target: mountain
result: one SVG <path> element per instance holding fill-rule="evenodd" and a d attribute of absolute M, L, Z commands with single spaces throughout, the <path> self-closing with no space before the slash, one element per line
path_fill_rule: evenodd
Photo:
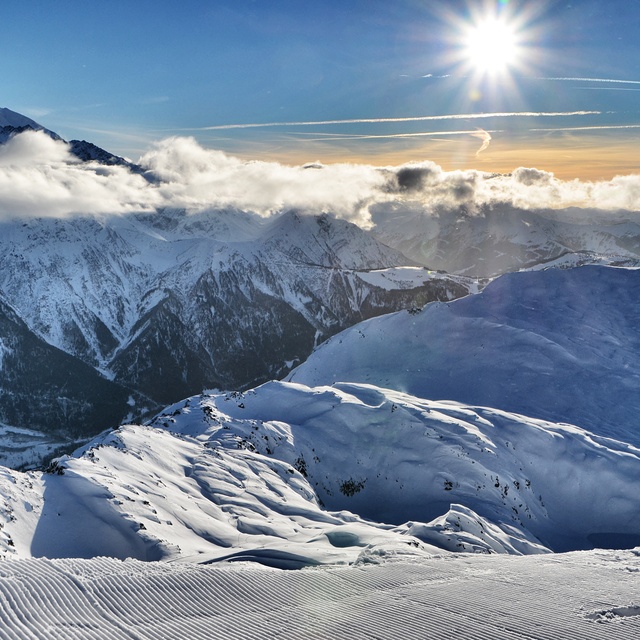
<path fill-rule="evenodd" d="M 3 557 L 108 557 L 206 562 L 253 560 L 273 567 L 292 568 L 320 564 L 366 563 L 391 554 L 409 559 L 452 551 L 483 553 L 534 554 L 598 547 L 632 548 L 640 542 L 640 449 L 566 425 L 553 424 L 492 409 L 430 401 L 368 385 L 348 384 L 311 388 L 291 383 L 271 382 L 245 393 L 200 394 L 167 408 L 147 426 L 124 426 L 98 437 L 71 456 L 60 457 L 45 473 L 0 472 L 0 551 Z"/>
<path fill-rule="evenodd" d="M 413 263 L 397 251 L 385 246 L 357 226 L 325 215 L 315 216 L 285 210 L 267 219 L 249 211 L 212 209 L 190 214 L 183 209 L 159 209 L 152 213 L 48 218 L 12 218 L 0 220 L 0 293 L 33 335 L 93 368 L 100 379 L 109 379 L 130 395 L 142 394 L 156 408 L 207 388 L 244 388 L 284 375 L 326 337 L 366 318 L 397 309 L 418 307 L 432 300 L 448 300 L 478 289 L 477 281 L 411 267 Z M 33 417 L 26 403 L 19 412 L 7 395 L 0 399 L 0 414 L 11 426 L 60 433 L 86 433 L 92 429 L 76 411 L 70 423 L 61 424 L 56 411 L 47 412 L 42 406 Z M 153 189 L 157 176 L 88 142 L 75 140 L 68 143 L 69 152 L 93 167 L 120 165 L 130 172 L 143 174 Z M 0 124 L 5 140 L 26 130 L 42 131 L 57 140 L 62 139 L 33 120 L 8 109 L 0 110 Z M 114 393 L 108 419 L 121 418 L 121 392 Z M 85 402 L 79 395 L 72 402 Z"/>
<path fill-rule="evenodd" d="M 324 216 L 302 215 L 292 211 L 270 219 L 235 210 L 215 210 L 192 214 L 168 209 L 156 213 L 96 218 L 36 219 L 0 222 L 0 289 L 15 312 L 38 337 L 96 369 L 122 387 L 133 389 L 163 405 L 208 388 L 245 388 L 282 375 L 304 360 L 323 339 L 365 318 L 397 309 L 419 307 L 432 300 L 451 300 L 478 288 L 476 280 L 432 272 L 420 267 L 395 268 L 410 262 L 398 252 L 382 245 L 354 224 Z M 17 426 L 31 427 L 26 407 Z"/>
<path fill-rule="evenodd" d="M 41 130 L 45 128 L 36 122 L 28 117 L 6 108 L 0 108 L 0 128 L 12 127 L 16 128 L 23 127 L 30 127 L 35 130 Z"/>
<path fill-rule="evenodd" d="M 0 403 L 0 423 L 28 426 L 32 429 L 53 432 L 59 436 L 74 437 L 91 435 L 145 412 L 154 407 L 153 403 L 147 402 L 137 393 L 102 377 L 97 371 L 80 360 L 48 344 L 32 332 L 7 303 L 0 299 L 0 387 L 2 399 Z M 7 447 L 7 443 L 3 441 L 3 450 Z"/>
<path fill-rule="evenodd" d="M 11 137 L 28 130 L 41 131 L 57 140 L 61 140 L 60 136 L 44 127 L 30 118 L 7 108 L 0 108 L 0 144 L 5 142 Z"/>
<path fill-rule="evenodd" d="M 618 212 L 566 208 L 561 210 L 525 210 L 502 204 L 481 207 L 473 214 L 464 208 L 434 212 L 420 208 L 416 210 L 409 207 L 393 208 L 376 207 L 372 216 L 375 226 L 372 232 L 382 242 L 397 249 L 419 264 L 453 273 L 461 273 L 481 277 L 490 277 L 509 271 L 516 271 L 578 255 L 580 264 L 605 263 L 638 266 L 640 262 L 640 226 L 635 212 Z"/>
<path fill-rule="evenodd" d="M 396 389 L 422 397 L 491 407 L 556 422 L 566 422 L 640 446 L 640 431 L 637 419 L 640 408 L 640 269 L 585 266 L 576 268 L 506 274 L 490 283 L 480 294 L 452 302 L 429 304 L 419 313 L 400 312 L 360 324 L 330 339 L 316 350 L 307 361 L 290 374 L 288 380 L 312 386 L 352 381 Z"/>
<path fill-rule="evenodd" d="M 115 155 L 87 141 L 72 140 L 67 143 L 71 154 L 83 162 L 95 162 L 109 166 L 117 165 L 125 167 L 134 173 L 145 174 L 144 168 L 124 158 Z M 41 131 L 55 140 L 64 141 L 58 134 L 50 130 L 28 117 L 7 108 L 0 108 L 0 144 L 6 143 L 12 137 L 26 131 Z M 152 176 L 145 176 L 152 180 Z"/>
<path fill-rule="evenodd" d="M 96 162 L 102 165 L 111 166 L 120 166 L 125 167 L 133 173 L 144 174 L 151 182 L 154 178 L 148 175 L 144 169 L 139 165 L 105 150 L 92 143 L 82 140 L 71 140 L 69 143 L 69 152 L 83 162 Z"/>

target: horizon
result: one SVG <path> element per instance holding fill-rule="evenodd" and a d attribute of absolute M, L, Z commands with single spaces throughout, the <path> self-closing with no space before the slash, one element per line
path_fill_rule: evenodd
<path fill-rule="evenodd" d="M 86 139 L 111 152 L 135 160 L 158 141 L 173 136 L 192 136 L 203 146 L 242 158 L 301 164 L 308 162 L 359 163 L 381 166 L 431 160 L 447 171 L 461 169 L 507 173 L 519 167 L 537 167 L 563 179 L 602 180 L 636 172 L 640 162 L 640 113 L 635 96 L 640 89 L 636 35 L 640 17 L 640 2 L 586 0 L 576 5 L 546 1 L 535 3 L 513 0 L 438 3 L 401 0 L 391 7 L 378 0 L 343 5 L 332 0 L 313 7 L 285 0 L 266 6 L 258 2 L 190 2 L 187 11 L 165 1 L 83 6 L 64 0 L 55 12 L 44 12 L 35 0 L 8 1 L 13 23 L 0 48 L 6 72 L 3 100 L 8 108 L 23 113 L 67 139 Z"/>

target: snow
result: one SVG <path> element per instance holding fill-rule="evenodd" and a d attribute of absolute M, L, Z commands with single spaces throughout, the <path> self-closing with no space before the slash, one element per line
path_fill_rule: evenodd
<path fill-rule="evenodd" d="M 212 639 L 251 638 L 258 640 L 280 637 L 326 639 L 379 638 L 489 638 L 493 640 L 521 639 L 598 638 L 635 639 L 640 631 L 640 550 L 621 552 L 578 552 L 562 556 L 484 557 L 461 555 L 407 561 L 390 553 L 354 567 L 310 569 L 302 571 L 278 571 L 245 563 L 209 566 L 100 559 L 34 560 L 4 561 L 0 566 L 0 636 L 2 640 L 63 638 L 85 640 L 204 638 Z"/>
<path fill-rule="evenodd" d="M 31 127 L 35 129 L 42 129 L 41 125 L 40 125 L 31 119 L 23 115 L 6 108 L 0 108 L 0 127 Z"/>
<path fill-rule="evenodd" d="M 394 267 L 392 268 L 356 272 L 358 277 L 371 285 L 388 291 L 392 290 L 417 288 L 425 284 L 430 280 L 439 279 L 446 280 L 447 282 L 456 281 L 467 286 L 471 293 L 478 293 L 478 281 L 460 276 L 454 276 L 440 272 L 433 271 L 422 267 Z"/>
<path fill-rule="evenodd" d="M 362 382 L 403 391 L 424 398 L 453 400 L 474 405 L 489 406 L 538 418 L 575 424 L 599 434 L 640 445 L 637 416 L 640 411 L 640 319 L 638 303 L 640 296 L 640 269 L 585 265 L 580 268 L 508 274 L 493 281 L 481 293 L 448 303 L 429 303 L 421 313 L 400 312 L 364 322 L 329 339 L 287 378 L 311 386 L 347 381 Z"/>
<path fill-rule="evenodd" d="M 510 554 L 534 554 L 604 547 L 630 548 L 640 543 L 640 449 L 566 425 L 554 424 L 496 410 L 427 400 L 367 385 L 345 383 L 315 388 L 273 381 L 245 394 L 206 393 L 170 407 L 147 426 L 131 425 L 103 434 L 71 456 L 62 457 L 47 473 L 5 471 L 0 480 L 0 552 L 5 557 L 111 557 L 125 559 L 207 562 L 239 557 L 282 568 L 359 563 L 388 549 L 422 558 L 453 551 Z"/>

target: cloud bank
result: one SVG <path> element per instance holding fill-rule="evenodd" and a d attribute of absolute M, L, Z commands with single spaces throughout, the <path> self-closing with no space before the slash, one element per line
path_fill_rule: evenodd
<path fill-rule="evenodd" d="M 590 209 L 640 211 L 640 175 L 619 176 L 607 181 L 559 180 L 551 173 L 535 168 L 519 168 L 508 174 L 491 174 L 475 170 L 447 171 L 430 161 L 391 167 L 377 167 L 361 164 L 322 164 L 318 162 L 300 166 L 290 166 L 274 162 L 245 161 L 216 150 L 202 148 L 193 138 L 172 138 L 159 142 L 138 161 L 147 173 L 144 177 L 119 166 L 107 167 L 93 162 L 83 163 L 70 155 L 66 143 L 53 140 L 43 133 L 27 131 L 13 138 L 0 149 L 0 218 L 41 217 L 62 217 L 72 215 L 115 214 L 119 215 L 168 207 L 198 211 L 223 207 L 242 209 L 266 216 L 291 208 L 310 213 L 327 212 L 366 227 L 371 225 L 371 208 L 402 202 L 421 209 L 428 213 L 463 207 L 470 213 L 480 213 L 485 206 L 504 204 L 523 209 L 563 209 L 569 207 L 586 207 Z"/>
<path fill-rule="evenodd" d="M 161 201 L 147 188 L 148 183 L 143 177 L 133 174 L 123 167 L 81 163 L 70 154 L 66 143 L 54 140 L 44 133 L 35 131 L 27 131 L 13 137 L 4 145 L 0 145 L 0 218 L 33 217 L 62 217 L 74 214 L 119 214 L 140 210 L 150 210 Z"/>

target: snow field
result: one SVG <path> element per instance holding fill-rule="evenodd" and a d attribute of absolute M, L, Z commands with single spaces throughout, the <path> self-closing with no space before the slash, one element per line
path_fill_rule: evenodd
<path fill-rule="evenodd" d="M 379 558 L 380 564 L 361 564 L 355 567 L 311 569 L 294 572 L 278 571 L 245 564 L 207 566 L 170 563 L 147 563 L 100 558 L 89 560 L 11 560 L 0 564 L 0 638 L 4 640 L 97 639 L 126 640 L 264 638 L 388 638 L 392 640 L 410 637 L 442 639 L 558 639 L 637 638 L 640 631 L 640 554 L 638 550 L 621 552 L 578 552 L 560 556 L 496 557 L 459 555 L 408 562 Z"/>
<path fill-rule="evenodd" d="M 349 381 L 376 385 L 435 400 L 453 400 L 470 405 L 490 407 L 546 420 L 575 424 L 590 431 L 640 446 L 640 432 L 637 416 L 640 411 L 640 307 L 640 269 L 586 266 L 572 269 L 507 274 L 493 281 L 481 293 L 447 303 L 430 303 L 419 313 L 397 312 L 366 321 L 330 338 L 286 378 L 313 387 Z"/>
<path fill-rule="evenodd" d="M 47 473 L 21 473 L 5 470 L 0 476 L 0 547 L 3 557 L 107 557 L 158 560 L 187 558 L 194 563 L 244 557 L 273 567 L 294 568 L 324 564 L 353 564 L 386 548 L 404 556 L 423 557 L 448 551 L 486 553 L 531 554 L 594 548 L 631 548 L 640 544 L 640 449 L 572 427 L 550 423 L 492 409 L 431 401 L 367 385 L 346 383 L 314 388 L 294 383 L 272 382 L 245 393 L 201 394 L 168 408 L 147 426 L 131 425 L 103 434 L 71 456 L 64 457 Z"/>

